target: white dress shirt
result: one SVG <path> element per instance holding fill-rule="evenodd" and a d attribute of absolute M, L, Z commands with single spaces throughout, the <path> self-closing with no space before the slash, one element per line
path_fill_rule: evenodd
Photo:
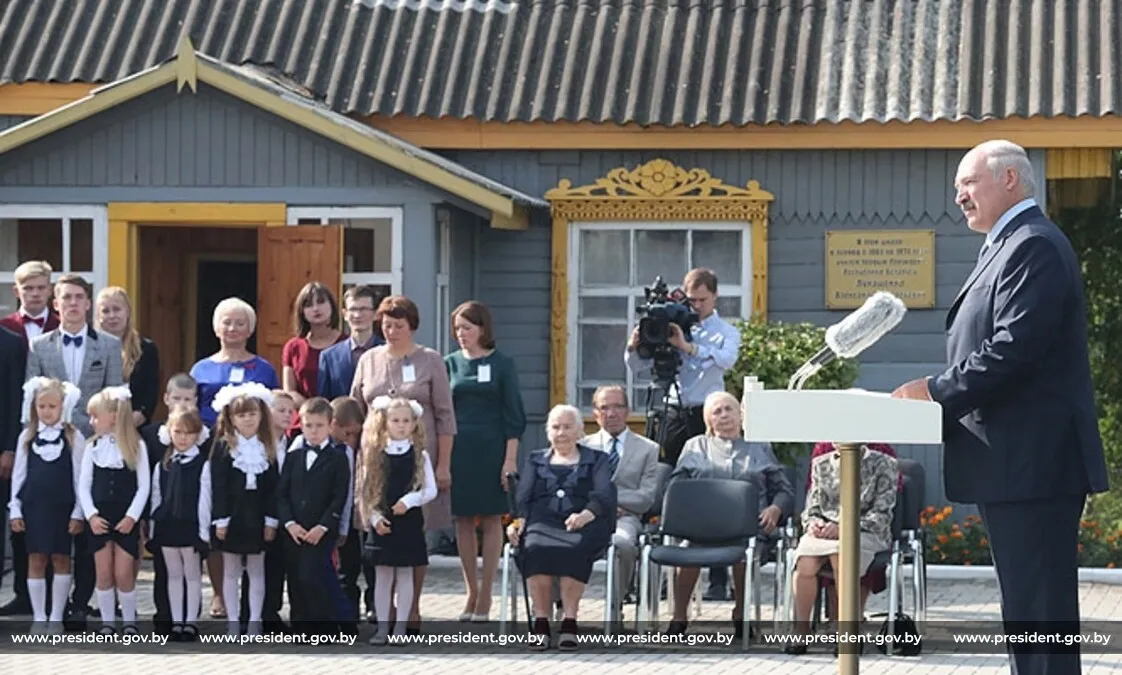
<path fill-rule="evenodd" d="M 61 352 L 68 379 L 71 383 L 77 384 L 80 380 L 85 350 L 89 339 L 87 326 L 83 326 L 77 333 L 69 333 L 60 327 Z M 74 344 L 66 345 L 65 340 L 67 336 L 74 338 L 82 337 L 82 345 L 78 346 Z"/>
<path fill-rule="evenodd" d="M 45 440 L 57 439 L 55 443 L 49 443 L 43 446 L 27 445 L 32 440 L 31 429 L 24 429 L 17 442 L 16 452 L 11 480 L 11 495 L 8 507 L 10 520 L 22 519 L 22 501 L 18 496 L 27 478 L 30 452 L 35 452 L 43 461 L 52 462 L 58 459 L 61 454 L 63 440 L 61 424 L 49 426 L 39 422 L 37 433 Z M 75 500 L 75 506 L 71 514 L 71 519 L 80 521 L 84 520 L 82 506 L 78 499 L 79 481 L 86 440 L 78 430 L 74 429 L 74 436 L 71 450 L 72 472 L 72 487 Z M 65 489 L 60 485 L 58 489 Z"/>
<path fill-rule="evenodd" d="M 20 309 L 20 316 L 32 319 L 40 319 L 44 321 L 44 326 L 29 322 L 24 322 L 23 325 L 28 341 L 42 334 L 44 331 L 46 321 L 49 315 L 49 309 L 45 309 L 39 315 L 34 316 Z"/>
<path fill-rule="evenodd" d="M 232 465 L 245 474 L 245 489 L 249 491 L 257 491 L 257 476 L 266 472 L 269 467 L 268 459 L 263 444 L 256 435 L 250 438 L 243 437 L 240 433 L 235 432 L 236 446 L 228 452 L 233 459 Z M 276 529 L 279 523 L 278 519 L 265 515 L 264 520 L 265 527 Z M 218 528 L 228 528 L 230 517 L 213 520 L 213 524 Z M 209 462 L 204 468 L 204 473 L 209 484 Z"/>
<path fill-rule="evenodd" d="M 210 482 L 209 461 L 205 461 L 200 476 L 199 499 L 196 511 L 199 525 L 198 537 L 205 542 L 209 542 L 209 528 L 212 496 Z M 164 470 L 164 461 L 159 461 L 153 470 L 151 481 L 150 513 L 154 515 L 162 502 L 162 495 L 160 485 L 161 476 Z M 187 463 L 195 459 L 201 453 L 196 445 L 186 451 L 174 453 L 170 461 L 174 463 Z M 155 538 L 156 523 L 153 519 L 149 524 L 149 538 Z"/>
<path fill-rule="evenodd" d="M 430 459 L 427 451 L 421 450 L 424 461 L 424 483 L 421 489 L 407 493 L 400 500 L 409 508 L 418 508 L 431 501 L 437 496 L 437 487 Z M 390 455 L 403 455 L 412 447 L 411 441 L 407 440 L 390 440 L 384 451 Z M 376 526 L 380 521 L 388 521 L 379 510 L 374 510 L 371 519 L 371 525 Z"/>
<path fill-rule="evenodd" d="M 100 512 L 91 496 L 95 466 L 111 470 L 126 467 L 114 434 L 107 434 L 96 438 L 95 442 L 83 453 L 79 486 L 79 500 L 87 520 L 91 519 Z M 136 471 L 137 481 L 137 489 L 126 515 L 135 521 L 139 519 L 150 496 L 151 476 L 147 468 L 149 463 L 146 445 L 143 441 L 139 441 L 136 466 L 144 469 Z M 116 523 L 109 523 L 110 528 L 116 527 Z"/>

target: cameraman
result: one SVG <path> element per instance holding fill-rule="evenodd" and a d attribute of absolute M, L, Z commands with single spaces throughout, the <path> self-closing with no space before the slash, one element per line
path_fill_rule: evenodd
<path fill-rule="evenodd" d="M 705 432 L 702 410 L 705 399 L 711 392 L 724 391 L 724 372 L 736 363 L 741 339 L 738 330 L 720 318 L 715 308 L 717 299 L 717 278 L 713 270 L 697 267 L 685 275 L 683 286 L 689 304 L 698 315 L 700 323 L 692 327 L 691 334 L 692 341 L 687 341 L 679 325 L 671 324 L 670 344 L 679 350 L 683 361 L 676 386 L 666 392 L 667 416 L 663 447 L 660 461 L 675 466 L 686 441 Z M 639 344 L 639 331 L 638 326 L 632 334 L 625 353 L 625 363 L 632 372 L 650 368 L 651 360 L 641 358 L 636 350 Z"/>

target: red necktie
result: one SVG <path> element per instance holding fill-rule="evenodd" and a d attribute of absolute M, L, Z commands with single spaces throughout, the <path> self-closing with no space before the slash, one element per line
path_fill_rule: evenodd
<path fill-rule="evenodd" d="M 23 325 L 26 325 L 30 323 L 33 323 L 37 325 L 41 328 L 45 327 L 45 317 L 34 318 L 30 316 L 25 314 L 21 314 L 21 320 Z"/>

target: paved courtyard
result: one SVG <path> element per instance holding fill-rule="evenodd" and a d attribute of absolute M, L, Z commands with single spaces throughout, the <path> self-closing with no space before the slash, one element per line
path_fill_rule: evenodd
<path fill-rule="evenodd" d="M 754 645 L 752 653 L 734 656 L 697 654 L 651 653 L 559 653 L 555 649 L 543 654 L 527 652 L 523 646 L 509 647 L 509 653 L 490 655 L 427 655 L 366 646 L 366 630 L 351 654 L 305 654 L 257 653 L 241 655 L 191 654 L 51 654 L 41 648 L 34 654 L 15 654 L 10 643 L 3 646 L 6 673 L 66 672 L 111 673 L 123 667 L 169 675 L 219 667 L 229 674 L 266 672 L 270 675 L 352 673 L 376 663 L 397 673 L 524 673 L 536 675 L 573 672 L 573 667 L 616 673 L 704 673 L 711 675 L 748 672 L 757 668 L 782 675 L 837 673 L 837 662 L 827 647 L 818 646 L 805 656 L 795 657 L 781 654 L 776 646 Z M 868 649 L 860 661 L 862 673 L 946 675 L 978 675 L 1009 672 L 1005 656 L 981 654 L 924 654 L 917 658 L 888 658 Z M 930 580 L 928 620 L 993 620 L 999 618 L 997 587 L 995 582 Z M 422 607 L 426 619 L 454 619 L 463 607 L 462 579 L 452 559 L 436 559 L 429 571 Z M 1082 612 L 1086 620 L 1122 620 L 1122 586 L 1084 584 L 1080 587 Z M 595 573 L 580 615 L 589 624 L 603 616 L 603 573 Z M 1093 675 L 1122 671 L 1122 654 L 1083 654 L 1084 674 Z M 151 565 L 146 562 L 138 584 L 141 618 L 151 617 Z M 732 602 L 704 602 L 702 619 L 725 622 L 730 615 Z M 770 616 L 771 576 L 763 579 L 765 619 Z M 887 595 L 872 597 L 867 613 L 883 611 Z M 0 604 L 11 598 L 9 576 L 0 595 Z M 204 576 L 204 611 L 209 605 L 210 589 Z M 497 620 L 499 604 L 497 594 L 492 617 Z M 633 616 L 634 604 L 625 608 L 626 616 Z M 187 646 L 176 646 L 175 651 L 188 651 Z"/>

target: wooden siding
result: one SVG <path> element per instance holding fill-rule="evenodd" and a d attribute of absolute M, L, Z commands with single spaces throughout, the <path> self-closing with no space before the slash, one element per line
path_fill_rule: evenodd
<path fill-rule="evenodd" d="M 952 181 L 961 153 L 957 151 L 840 151 L 685 152 L 525 151 L 495 152 L 461 151 L 447 154 L 465 166 L 531 194 L 543 194 L 564 178 L 576 185 L 590 184 L 617 166 L 633 167 L 660 156 L 687 168 L 700 167 L 730 184 L 743 185 L 753 179 L 777 197 L 770 210 L 769 243 L 769 318 L 782 321 L 808 321 L 825 326 L 842 319 L 846 312 L 825 310 L 824 269 L 824 234 L 827 229 L 923 228 L 936 230 L 937 297 L 935 310 L 912 310 L 895 331 L 861 356 L 862 374 L 857 386 L 883 391 L 912 377 L 935 372 L 944 365 L 945 343 L 943 323 L 945 312 L 975 262 L 981 239 L 967 230 L 953 201 Z M 527 233 L 484 232 L 481 246 L 479 295 L 495 312 L 497 337 L 518 361 L 531 427 L 524 438 L 531 448 L 545 445 L 543 425 L 548 408 L 549 230 L 545 218 L 538 218 Z M 942 482 L 942 451 L 934 447 L 898 447 L 901 456 L 921 460 L 927 469 L 926 501 L 945 504 Z M 1044 151 L 1032 152 L 1037 176 L 1043 176 Z"/>
<path fill-rule="evenodd" d="M 31 118 L 27 116 L 9 115 L 0 115 L 0 132 L 15 126 Z"/>

